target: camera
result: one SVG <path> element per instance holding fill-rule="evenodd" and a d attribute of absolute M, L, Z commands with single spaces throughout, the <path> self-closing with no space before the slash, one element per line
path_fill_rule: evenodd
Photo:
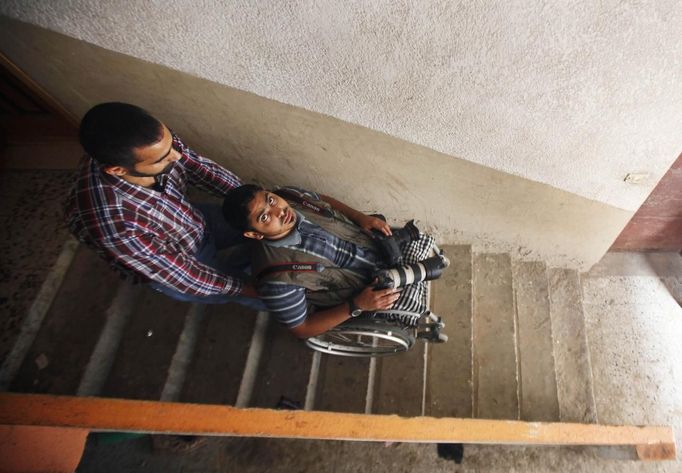
<path fill-rule="evenodd" d="M 441 252 L 441 254 L 425 259 L 418 263 L 409 264 L 395 268 L 382 270 L 376 273 L 375 277 L 379 280 L 373 289 L 377 290 L 403 287 L 410 284 L 437 279 L 441 276 L 444 269 L 448 267 L 450 263 L 446 256 Z"/>
<path fill-rule="evenodd" d="M 403 265 L 403 258 L 401 248 L 402 245 L 418 239 L 420 234 L 419 230 L 414 224 L 414 220 L 410 220 L 403 228 L 392 230 L 392 236 L 386 236 L 377 231 L 373 231 L 373 236 L 381 250 L 384 259 L 388 267 L 395 267 Z"/>

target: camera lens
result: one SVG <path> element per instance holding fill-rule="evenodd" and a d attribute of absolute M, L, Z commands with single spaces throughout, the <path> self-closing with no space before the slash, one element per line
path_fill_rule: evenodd
<path fill-rule="evenodd" d="M 424 281 L 437 279 L 442 273 L 449 263 L 446 258 L 439 256 L 433 256 L 418 263 L 410 264 L 396 268 L 384 270 L 377 273 L 378 282 L 376 289 L 397 288 Z"/>

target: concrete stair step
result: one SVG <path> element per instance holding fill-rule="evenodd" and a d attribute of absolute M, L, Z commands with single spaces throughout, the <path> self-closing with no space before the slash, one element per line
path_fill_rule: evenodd
<path fill-rule="evenodd" d="M 343 357 L 320 354 L 320 363 L 316 395 L 313 410 L 364 413 L 365 409 L 368 385 L 370 360 L 366 358 Z"/>
<path fill-rule="evenodd" d="M 376 359 L 376 374 L 374 386 L 373 404 L 371 412 L 378 414 L 396 414 L 402 416 L 422 416 L 422 410 L 424 379 L 424 360 L 425 344 L 418 340 L 408 352 L 395 356 L 384 357 Z"/>
<path fill-rule="evenodd" d="M 179 400 L 183 402 L 235 405 L 256 321 L 257 314 L 252 310 L 237 304 L 206 305 L 202 324 L 196 336 L 196 346 L 189 364 Z"/>
<path fill-rule="evenodd" d="M 554 361 L 548 285 L 546 265 L 542 262 L 513 262 L 512 267 L 514 284 L 515 306 L 517 325 L 517 342 L 519 359 L 520 415 L 522 420 L 533 421 L 559 421 L 559 410 Z"/>
<path fill-rule="evenodd" d="M 586 335 L 581 286 L 579 274 L 574 270 L 552 268 L 548 269 L 550 303 L 550 310 L 554 343 L 554 355 L 560 415 L 560 421 L 567 422 L 595 423 L 598 421 L 593 390 L 592 373 Z"/>
<path fill-rule="evenodd" d="M 252 396 L 248 406 L 253 407 L 274 408 L 282 397 L 304 405 L 312 361 L 313 353 L 302 341 L 297 339 L 275 321 L 269 318 L 263 352 L 259 364 Z"/>
<path fill-rule="evenodd" d="M 127 325 L 122 334 L 114 363 L 99 395 L 107 397 L 156 400 L 160 398 L 167 374 L 184 322 L 184 318 L 191 305 L 173 300 L 145 286 L 139 300 L 130 317 Z"/>
<path fill-rule="evenodd" d="M 508 254 L 475 254 L 473 260 L 473 391 L 474 395 L 473 414 L 475 418 L 506 419 L 519 419 L 519 406 L 517 376 L 517 359 L 515 339 L 515 321 L 512 279 L 511 259 Z"/>
<path fill-rule="evenodd" d="M 69 235 L 62 220 L 62 199 L 54 197 L 66 195 L 73 178 L 70 171 L 51 171 L 31 172 L 3 170 L 0 175 L 0 240 L 3 245 L 0 257 L 0 369 L 0 389 L 8 389 L 34 339 L 72 261 L 78 245 Z"/>
<path fill-rule="evenodd" d="M 45 319 L 59 291 L 78 250 L 78 244 L 72 237 L 63 242 L 56 258 L 43 254 L 43 266 L 35 269 L 13 271 L 9 281 L 5 277 L 0 285 L 1 315 L 3 329 L 0 335 L 0 391 L 6 391 L 18 373 L 42 326 Z M 5 258 L 2 264 L 6 267 L 17 267 L 11 258 Z M 23 241 L 30 247 L 32 243 L 30 238 Z M 15 256 L 18 261 L 25 260 L 23 255 Z M 56 240 L 47 245 L 55 249 Z M 50 267 L 49 273 L 44 271 L 45 265 Z M 30 280 L 35 282 L 32 284 L 24 284 Z"/>
<path fill-rule="evenodd" d="M 439 417 L 472 417 L 472 251 L 469 245 L 449 245 L 440 247 L 451 261 L 451 265 L 441 279 L 431 282 L 431 310 L 441 317 L 445 324 L 444 332 L 450 338 L 446 344 L 432 344 L 427 346 L 428 354 L 425 398 L 425 415 Z"/>
<path fill-rule="evenodd" d="M 596 422 L 596 414 L 582 308 L 579 275 L 574 271 L 546 268 L 542 262 L 512 262 L 508 254 L 473 254 L 470 245 L 443 246 L 453 264 L 442 279 L 432 282 L 431 310 L 443 318 L 449 340 L 446 344 L 425 344 L 420 341 L 406 354 L 370 360 L 316 354 L 266 315 L 235 305 L 193 305 L 176 302 L 143 286 L 131 291 L 89 248 L 79 248 L 34 343 L 10 389 L 16 391 L 76 394 L 99 338 L 120 293 L 128 294 L 129 314 L 119 325 L 119 340 L 108 343 L 111 363 L 100 371 L 101 381 L 91 382 L 90 393 L 110 397 L 173 400 L 272 408 L 284 397 L 310 409 L 344 412 L 508 419 Z M 191 342 L 183 334 L 192 326 Z"/>
<path fill-rule="evenodd" d="M 120 283 L 119 279 L 95 253 L 80 245 L 69 269 L 21 366 L 10 386 L 10 391 L 75 395 L 84 371 L 106 320 L 106 311 L 112 301 Z"/>
<path fill-rule="evenodd" d="M 79 384 L 76 394 L 80 396 L 96 396 L 100 395 L 119 353 L 119 349 L 132 316 L 145 288 L 138 285 L 132 285 L 122 281 L 118 286 L 115 296 L 106 311 L 106 321 L 98 336 L 97 340 Z"/>

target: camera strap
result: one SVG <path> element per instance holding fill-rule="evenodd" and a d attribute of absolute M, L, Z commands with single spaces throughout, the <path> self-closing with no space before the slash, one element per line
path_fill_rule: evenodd
<path fill-rule="evenodd" d="M 263 269 L 259 273 L 255 278 L 259 280 L 271 274 L 286 272 L 320 272 L 324 271 L 325 267 L 323 264 L 319 263 L 297 262 L 289 263 L 276 264 Z"/>
<path fill-rule="evenodd" d="M 335 215 L 333 211 L 327 208 L 325 208 L 306 199 L 299 194 L 295 192 L 288 189 L 277 189 L 274 193 L 289 200 L 291 200 L 312 211 L 320 215 L 330 218 L 334 218 Z"/>

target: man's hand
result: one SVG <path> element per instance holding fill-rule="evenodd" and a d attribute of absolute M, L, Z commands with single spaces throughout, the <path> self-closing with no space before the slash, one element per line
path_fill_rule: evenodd
<path fill-rule="evenodd" d="M 315 312 L 305 319 L 303 323 L 291 329 L 292 334 L 300 338 L 307 338 L 318 335 L 349 319 L 348 304 L 344 303 L 334 307 Z M 355 304 L 358 308 L 364 311 L 374 311 L 390 309 L 396 301 L 400 295 L 400 291 L 395 289 L 387 289 L 374 291 L 374 286 L 370 285 L 354 298 Z"/>
<path fill-rule="evenodd" d="M 335 209 L 339 211 L 367 232 L 371 232 L 373 230 L 377 230 L 390 237 L 392 234 L 391 230 L 387 223 L 376 217 L 370 216 L 352 208 L 345 204 L 327 195 L 320 195 L 320 198 L 331 205 Z"/>
<path fill-rule="evenodd" d="M 390 226 L 384 221 L 376 217 L 367 215 L 362 213 L 358 212 L 360 214 L 356 216 L 355 222 L 364 230 L 370 232 L 373 230 L 377 230 L 381 232 L 387 236 L 391 236 L 392 234 Z"/>
<path fill-rule="evenodd" d="M 242 289 L 239 295 L 241 295 L 246 297 L 257 298 L 258 294 L 255 288 L 252 284 L 248 283 L 245 283 L 242 287 Z"/>
<path fill-rule="evenodd" d="M 373 311 L 390 309 L 400 296 L 400 290 L 392 288 L 375 291 L 373 285 L 370 285 L 354 298 L 355 305 L 364 311 Z"/>

